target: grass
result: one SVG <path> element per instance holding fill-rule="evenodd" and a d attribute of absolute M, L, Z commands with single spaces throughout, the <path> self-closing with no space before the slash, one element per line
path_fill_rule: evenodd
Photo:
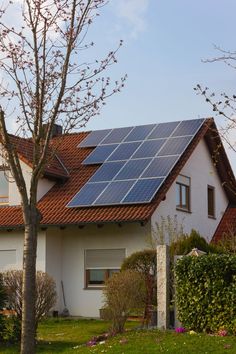
<path fill-rule="evenodd" d="M 52 354 L 50 353 L 67 354 L 73 353 L 78 354 L 99 354 L 103 353 L 118 354 L 148 354 L 157 353 L 190 354 L 231 353 L 236 353 L 236 337 L 230 336 L 224 337 L 212 336 L 201 334 L 190 335 L 189 333 L 177 334 L 172 331 L 163 332 L 156 330 L 134 330 L 128 331 L 121 335 L 109 339 L 106 343 L 91 347 L 84 346 L 85 343 L 94 336 L 98 335 L 107 331 L 109 327 L 109 323 L 104 321 L 94 320 L 49 319 L 41 323 L 39 327 L 38 334 L 39 344 L 38 342 L 37 353 Z M 0 353 L 8 354 L 19 353 L 19 348 L 15 345 L 6 346 L 0 345 Z M 129 322 L 126 329 L 131 329 L 138 325 L 134 322 Z"/>

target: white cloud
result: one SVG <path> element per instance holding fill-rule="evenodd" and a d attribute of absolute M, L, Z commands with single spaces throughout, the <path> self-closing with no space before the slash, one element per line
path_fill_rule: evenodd
<path fill-rule="evenodd" d="M 134 38 L 135 38 L 139 35 L 138 34 L 146 30 L 147 26 L 146 18 L 146 14 L 148 9 L 149 3 L 150 0 L 116 0 L 114 3 L 116 14 L 118 17 L 123 18 L 130 27 L 131 31 L 130 36 Z"/>

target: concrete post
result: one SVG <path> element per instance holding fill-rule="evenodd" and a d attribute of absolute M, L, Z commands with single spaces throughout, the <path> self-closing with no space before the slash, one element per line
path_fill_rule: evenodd
<path fill-rule="evenodd" d="M 158 245 L 157 248 L 157 327 L 160 329 L 167 329 L 169 326 L 169 278 L 170 258 L 169 245 Z"/>

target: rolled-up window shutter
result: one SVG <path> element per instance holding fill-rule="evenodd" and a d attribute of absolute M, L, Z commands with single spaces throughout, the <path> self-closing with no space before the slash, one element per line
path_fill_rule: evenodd
<path fill-rule="evenodd" d="M 0 271 L 3 270 L 8 270 L 6 269 L 10 268 L 16 264 L 16 250 L 0 250 Z"/>
<path fill-rule="evenodd" d="M 121 265 L 125 257 L 125 249 L 95 249 L 93 250 L 86 250 L 85 253 L 85 265 L 86 269 L 92 269 L 96 268 L 105 269 L 113 269 L 120 268 Z"/>

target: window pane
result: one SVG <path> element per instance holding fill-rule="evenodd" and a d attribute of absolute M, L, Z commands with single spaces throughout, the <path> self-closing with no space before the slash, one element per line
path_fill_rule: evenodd
<path fill-rule="evenodd" d="M 209 186 L 208 187 L 208 216 L 210 216 L 214 217 L 215 215 L 215 210 L 214 193 L 214 188 Z"/>
<path fill-rule="evenodd" d="M 8 201 L 9 192 L 8 189 L 8 185 L 9 183 L 6 177 L 6 171 L 0 171 L 0 203 L 7 203 Z"/>
<path fill-rule="evenodd" d="M 98 285 L 103 284 L 104 284 L 105 280 L 105 278 L 106 270 L 94 269 L 90 270 L 89 271 L 89 277 L 88 284 Z"/>
<path fill-rule="evenodd" d="M 176 206 L 180 208 L 181 206 L 181 200 L 180 196 L 181 190 L 181 185 L 177 183 L 176 186 Z"/>

